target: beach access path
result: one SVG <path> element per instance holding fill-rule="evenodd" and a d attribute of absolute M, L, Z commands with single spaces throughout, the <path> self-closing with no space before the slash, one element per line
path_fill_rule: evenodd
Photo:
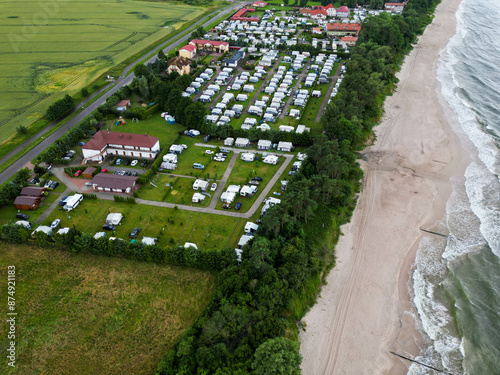
<path fill-rule="evenodd" d="M 410 278 L 410 272 L 422 235 L 421 228 L 435 231 L 445 216 L 446 203 L 451 192 L 450 176 L 463 175 L 466 157 L 458 137 L 452 130 L 456 125 L 455 118 L 439 94 L 439 83 L 435 77 L 439 54 L 455 31 L 455 12 L 461 0 L 445 0 L 437 6 L 434 19 L 407 58 L 398 76 L 399 84 L 395 94 L 386 98 L 383 121 L 375 130 L 377 138 L 374 145 L 364 150 L 360 162 L 365 172 L 362 191 L 351 222 L 341 228 L 343 235 L 336 247 L 336 265 L 327 277 L 316 304 L 303 319 L 305 329 L 300 334 L 303 374 L 406 374 L 410 363 L 391 354 L 390 351 L 411 356 L 418 355 L 422 341 L 412 314 L 407 282 Z"/>

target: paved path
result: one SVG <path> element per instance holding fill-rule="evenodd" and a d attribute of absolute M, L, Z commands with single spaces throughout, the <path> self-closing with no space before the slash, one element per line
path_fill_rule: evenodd
<path fill-rule="evenodd" d="M 119 78 L 92 95 L 77 105 L 71 113 L 85 105 L 103 92 L 106 91 L 101 97 L 91 104 L 70 120 L 63 126 L 55 131 L 10 166 L 0 173 L 0 184 L 2 184 L 10 178 L 20 169 L 37 156 L 68 131 L 79 123 L 101 105 L 105 103 L 106 98 L 112 95 L 124 86 L 130 84 L 135 77 L 133 73 L 128 74 L 132 68 L 144 58 L 143 56 L 125 68 Z M 171 50 L 183 44 L 189 39 L 192 31 L 200 26 L 206 27 L 215 20 L 223 18 L 230 12 L 237 8 L 241 7 L 241 3 L 235 3 L 221 11 L 217 10 L 212 13 L 190 27 L 186 30 L 181 38 L 175 42 L 172 41 L 180 36 L 176 35 L 159 46 L 154 48 L 155 51 L 162 47 L 166 55 Z M 6 161 L 37 139 L 43 138 L 45 133 L 59 124 L 61 119 L 48 126 L 43 130 L 18 147 L 0 160 L 0 164 Z M 156 58 L 156 54 L 149 59 L 145 63 L 153 62 Z M 164 48 L 168 43 L 173 43 L 166 48 Z M 151 51 L 145 54 L 146 56 L 151 55 Z M 200 25 L 205 20 L 206 22 Z"/>
<path fill-rule="evenodd" d="M 240 152 L 235 151 L 220 181 L 212 199 L 211 202 L 208 207 L 210 209 L 215 209 L 217 203 L 223 191 L 223 189 L 236 162 Z"/>
<path fill-rule="evenodd" d="M 36 219 L 35 223 L 40 224 L 53 212 L 53 210 L 57 208 L 59 203 L 60 199 L 58 198 L 46 209 L 44 213 L 43 213 Z M 59 196 L 62 197 L 67 196 L 71 191 L 69 188 L 65 188 L 67 189 Z"/>
<path fill-rule="evenodd" d="M 335 84 L 338 79 L 340 75 L 341 68 L 345 62 L 341 61 L 335 74 L 331 79 L 331 83 L 329 88 L 318 111 L 315 121 L 317 123 L 319 122 L 324 110 L 328 104 L 328 101 L 335 85 Z"/>
<path fill-rule="evenodd" d="M 289 108 L 293 100 L 295 92 L 299 89 L 301 88 L 301 84 L 303 79 L 306 75 L 308 71 L 308 67 L 311 62 L 311 60 L 309 60 L 304 67 L 299 76 L 296 83 L 294 88 L 284 107 L 280 116 L 278 118 L 283 119 Z"/>

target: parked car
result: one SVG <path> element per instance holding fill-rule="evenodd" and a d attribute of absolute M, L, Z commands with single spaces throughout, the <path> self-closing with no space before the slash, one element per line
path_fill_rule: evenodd
<path fill-rule="evenodd" d="M 105 168 L 104 167 L 101 171 L 101 173 L 106 173 L 109 171 Z"/>
<path fill-rule="evenodd" d="M 183 149 L 187 149 L 189 147 L 185 144 L 180 144 L 180 145 Z"/>
<path fill-rule="evenodd" d="M 60 205 L 58 206 L 64 206 L 66 203 L 67 197 L 64 197 L 64 198 L 60 200 L 58 204 Z"/>
<path fill-rule="evenodd" d="M 113 231 L 115 230 L 115 226 L 112 224 L 104 224 L 103 226 L 103 230 L 108 230 Z"/>
<path fill-rule="evenodd" d="M 92 185 L 92 183 L 91 182 L 87 182 L 83 185 L 87 187 L 93 186 Z"/>
<path fill-rule="evenodd" d="M 55 219 L 51 224 L 51 226 L 50 224 L 51 229 L 55 229 L 59 226 L 60 222 L 60 219 Z"/>
<path fill-rule="evenodd" d="M 126 171 L 125 174 L 127 176 L 131 176 L 132 174 L 132 172 L 128 171 Z"/>
<path fill-rule="evenodd" d="M 214 151 L 212 150 L 207 150 L 206 149 L 205 154 L 209 155 L 214 154 Z"/>
<path fill-rule="evenodd" d="M 83 142 L 79 142 L 78 145 L 78 146 L 82 146 L 86 143 L 82 141 Z"/>
<path fill-rule="evenodd" d="M 223 209 L 231 209 L 231 205 L 227 203 L 224 203 L 222 206 Z"/>
<path fill-rule="evenodd" d="M 140 228 L 138 227 L 137 227 L 133 229 L 129 236 L 131 237 L 129 238 L 136 238 L 139 232 L 140 232 Z"/>
<path fill-rule="evenodd" d="M 59 184 L 59 183 L 58 181 L 54 181 L 50 186 L 51 189 L 56 189 Z"/>
<path fill-rule="evenodd" d="M 217 188 L 217 183 L 213 183 L 211 186 L 210 190 L 213 191 L 215 191 Z"/>
<path fill-rule="evenodd" d="M 125 160 L 123 164 L 126 166 L 128 166 L 130 164 L 130 160 Z"/>
<path fill-rule="evenodd" d="M 262 177 L 256 176 L 252 178 L 252 180 L 261 182 L 263 181 Z"/>
<path fill-rule="evenodd" d="M 137 165 L 138 164 L 138 160 L 133 160 L 130 165 L 133 167 Z"/>
<path fill-rule="evenodd" d="M 141 167 L 144 167 L 145 166 L 147 162 L 146 161 L 142 161 L 140 164 Z"/>
<path fill-rule="evenodd" d="M 206 167 L 202 164 L 198 163 L 194 163 L 193 166 L 193 168 L 198 169 L 203 169 Z"/>
<path fill-rule="evenodd" d="M 80 170 L 78 170 L 74 175 L 75 177 L 79 177 L 81 175 L 82 171 Z"/>
<path fill-rule="evenodd" d="M 220 149 L 220 152 L 225 154 L 229 154 L 231 151 L 232 150 L 226 149 Z"/>
<path fill-rule="evenodd" d="M 41 181 L 37 178 L 33 178 L 30 182 L 30 184 L 37 184 Z"/>
<path fill-rule="evenodd" d="M 29 219 L 29 215 L 22 213 L 17 213 L 16 216 L 16 218 L 20 219 L 27 220 Z"/>
<path fill-rule="evenodd" d="M 138 176 L 138 172 L 134 171 L 136 172 L 132 172 L 131 176 Z"/>
<path fill-rule="evenodd" d="M 45 188 L 49 188 L 49 187 L 52 183 L 54 181 L 50 180 L 47 180 L 49 181 L 46 181 L 44 186 Z"/>
<path fill-rule="evenodd" d="M 260 182 L 255 180 L 253 180 L 249 181 L 250 186 L 251 185 L 255 185 L 256 186 L 260 184 Z"/>
<path fill-rule="evenodd" d="M 240 210 L 240 209 L 242 205 L 242 203 L 240 202 L 238 202 L 235 207 L 236 210 Z"/>
<path fill-rule="evenodd" d="M 122 159 L 118 158 L 120 159 L 118 159 L 115 161 L 115 165 L 120 165 L 122 163 Z"/>

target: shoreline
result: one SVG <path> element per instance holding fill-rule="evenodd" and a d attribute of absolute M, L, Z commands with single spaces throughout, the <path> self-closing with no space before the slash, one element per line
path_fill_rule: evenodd
<path fill-rule="evenodd" d="M 413 314 L 412 303 L 408 288 L 418 246 L 424 235 L 420 228 L 434 231 L 446 216 L 446 204 L 452 192 L 450 177 L 462 175 L 467 165 L 467 153 L 454 129 L 458 129 L 455 115 L 440 93 L 440 83 L 437 79 L 437 64 L 441 52 L 455 32 L 456 24 L 455 13 L 461 0 L 443 0 L 436 9 L 434 19 L 411 51 L 397 75 L 400 81 L 395 93 L 386 99 L 384 106 L 385 113 L 380 124 L 375 129 L 377 138 L 374 144 L 363 151 L 363 158 L 360 162 L 365 173 L 362 192 L 350 223 L 341 228 L 343 234 L 336 247 L 337 265 L 330 271 L 316 304 L 303 319 L 307 330 L 300 333 L 303 374 L 406 374 L 410 364 L 392 355 L 390 351 L 416 357 L 424 343 Z"/>

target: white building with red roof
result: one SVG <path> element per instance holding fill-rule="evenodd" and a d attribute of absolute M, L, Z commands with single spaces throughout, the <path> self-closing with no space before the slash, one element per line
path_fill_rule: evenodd
<path fill-rule="evenodd" d="M 269 3 L 265 2 L 257 1 L 253 3 L 252 6 L 257 7 L 264 7 Z"/>
<path fill-rule="evenodd" d="M 196 45 L 190 44 L 188 44 L 179 49 L 179 56 L 182 57 L 186 58 L 191 59 L 196 55 L 197 51 Z"/>
<path fill-rule="evenodd" d="M 215 52 L 222 53 L 227 52 L 229 49 L 229 44 L 228 42 L 199 39 L 194 39 L 189 42 L 190 45 L 193 45 L 199 50 L 211 52 Z"/>
<path fill-rule="evenodd" d="M 403 11 L 406 4 L 406 2 L 404 3 L 385 3 L 385 10 L 398 12 L 402 12 Z"/>
<path fill-rule="evenodd" d="M 111 155 L 152 159 L 160 152 L 159 138 L 152 136 L 118 132 L 102 131 L 98 131 L 82 148 L 84 162 L 91 161 L 102 161 L 107 155 Z"/>
<path fill-rule="evenodd" d="M 327 32 L 329 35 L 338 36 L 358 36 L 358 34 L 361 29 L 361 24 L 355 23 L 328 23 L 327 26 Z"/>
<path fill-rule="evenodd" d="M 350 12 L 347 6 L 341 6 L 341 7 L 336 9 L 336 13 L 337 17 L 344 18 L 349 18 L 350 16 Z"/>

